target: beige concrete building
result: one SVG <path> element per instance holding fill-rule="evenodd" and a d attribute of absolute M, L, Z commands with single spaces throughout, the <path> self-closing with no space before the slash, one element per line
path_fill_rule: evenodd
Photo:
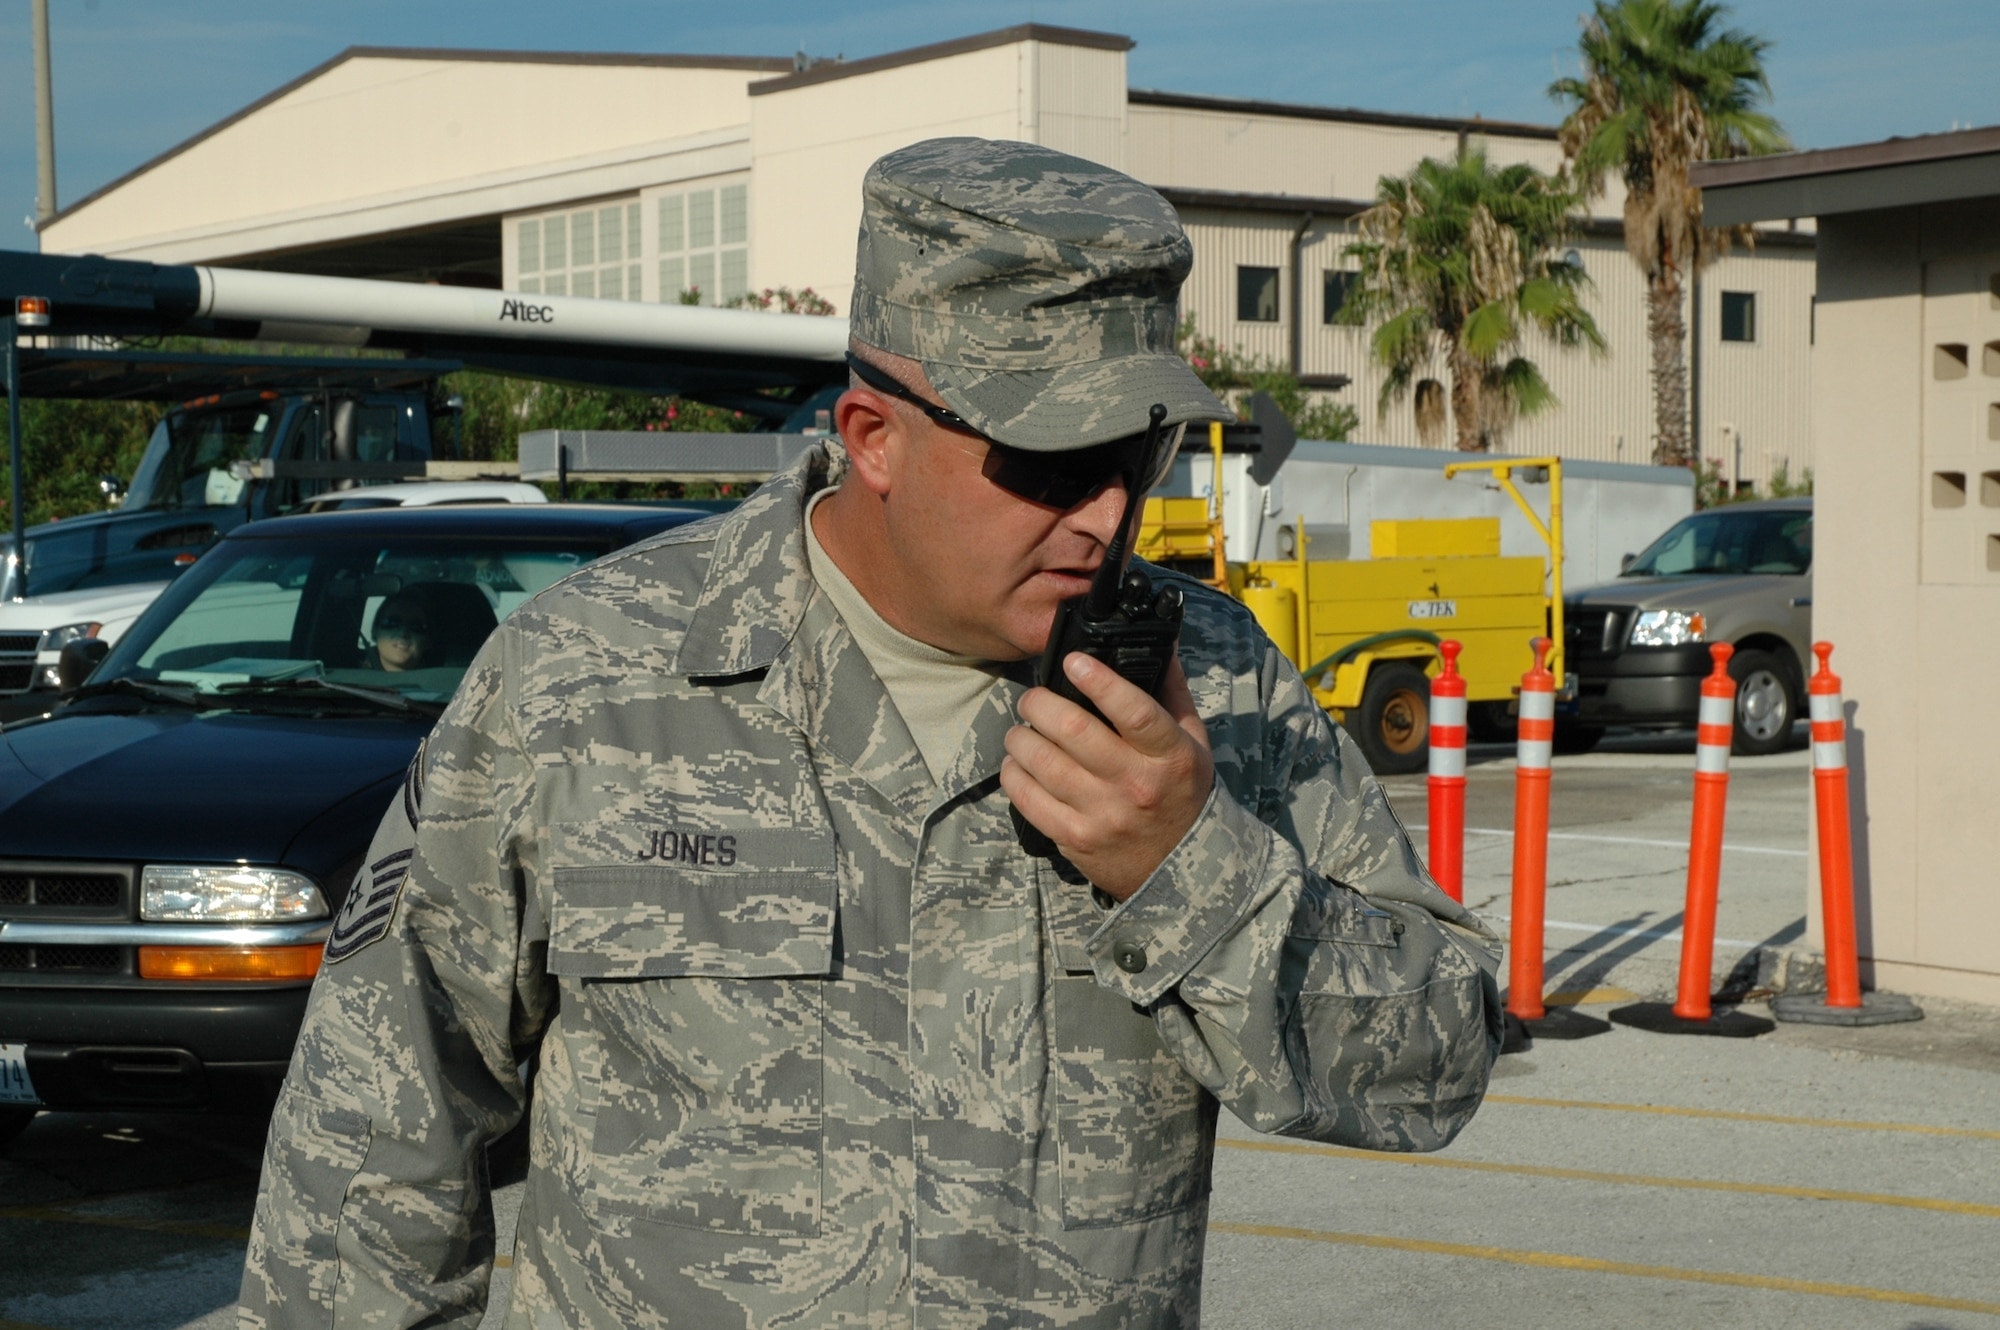
<path fill-rule="evenodd" d="M 362 276 L 460 282 L 624 300 L 727 299 L 772 286 L 812 287 L 845 308 L 862 170 L 883 152 L 930 135 L 963 134 L 1031 140 L 1116 166 L 1161 189 L 1180 210 L 1198 246 L 1183 306 L 1204 336 L 1295 370 L 1360 411 L 1359 440 L 1414 446 L 1419 442 L 1408 402 L 1380 411 L 1365 331 L 1330 322 L 1343 294 L 1352 219 L 1374 195 L 1377 179 L 1480 140 L 1495 161 L 1559 165 L 1553 127 L 1185 96 L 1129 88 L 1126 37 L 1033 24 L 873 58 L 796 68 L 792 59 L 527 53 L 354 48 L 65 210 L 42 228 L 44 249 Z M 1734 478 L 1761 483 L 1782 460 L 1795 476 L 1812 462 L 1805 406 L 1812 296 L 1812 238 L 1781 222 L 1754 253 L 1726 258 L 1704 281 L 1699 329 L 1701 446 Z M 1564 407 L 1515 427 L 1508 450 L 1611 461 L 1650 460 L 1651 409 L 1642 281 L 1622 251 L 1615 194 L 1575 243 L 1575 257 L 1597 284 L 1592 308 L 1612 347 L 1603 358 L 1532 348 Z"/>
<path fill-rule="evenodd" d="M 1709 217 L 1725 222 L 1812 215 L 1819 219 L 1817 335 L 1812 386 L 1817 475 L 1814 633 L 1835 644 L 1834 667 L 1845 682 L 1854 791 L 1859 929 L 1865 975 L 1887 989 L 2000 1002 L 2000 818 L 1995 817 L 1993 765 L 2000 748 L 2000 690 L 1990 684 L 1992 662 L 2000 658 L 2000 127 L 1701 167 Z"/>

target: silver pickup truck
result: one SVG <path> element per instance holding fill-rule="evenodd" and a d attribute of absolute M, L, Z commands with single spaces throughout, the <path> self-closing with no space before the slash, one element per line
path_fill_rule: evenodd
<path fill-rule="evenodd" d="M 1653 729 L 1692 727 L 1696 722 L 1701 680 L 1713 670 L 1708 645 L 1724 641 L 1736 648 L 1728 670 L 1737 682 L 1738 701 L 1733 750 L 1740 754 L 1769 754 L 1784 748 L 1802 711 L 1811 635 L 1812 502 L 1805 498 L 1742 503 L 1697 512 L 1677 523 L 1629 562 L 1616 580 L 1564 596 L 1566 662 L 1577 683 L 1576 697 L 1558 716 L 1558 743 L 1568 751 L 1587 751 L 1611 724 Z"/>

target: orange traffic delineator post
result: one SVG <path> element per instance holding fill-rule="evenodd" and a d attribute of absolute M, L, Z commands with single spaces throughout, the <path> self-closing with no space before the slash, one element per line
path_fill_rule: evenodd
<path fill-rule="evenodd" d="M 1463 644 L 1448 639 L 1438 644 L 1443 666 L 1430 685 L 1428 808 L 1428 868 L 1435 882 L 1454 900 L 1462 903 L 1465 817 L 1467 685 L 1455 666 Z"/>
<path fill-rule="evenodd" d="M 1750 1037 L 1775 1028 L 1771 1021 L 1736 1011 L 1713 1012 L 1710 995 L 1722 849 L 1729 779 L 1728 764 L 1734 731 L 1737 685 L 1726 669 L 1734 648 L 1724 642 L 1709 646 L 1714 669 L 1702 682 L 1698 719 L 1695 785 L 1677 998 L 1673 1004 L 1637 1003 L 1611 1012 L 1615 1022 L 1658 1032 L 1703 1034 L 1724 1037 Z"/>
<path fill-rule="evenodd" d="M 1819 665 L 1808 686 L 1827 989 L 1824 993 L 1782 994 L 1771 1001 L 1773 1015 L 1784 1021 L 1861 1026 L 1922 1019 L 1923 1012 L 1911 999 L 1900 995 L 1863 992 L 1860 987 L 1854 905 L 1849 792 L 1844 712 L 1840 678 L 1830 670 L 1831 643 L 1814 643 Z"/>
<path fill-rule="evenodd" d="M 1548 1008 L 1543 1001 L 1548 832 L 1555 707 L 1554 677 L 1545 665 L 1552 641 L 1539 636 L 1531 643 L 1535 661 L 1522 680 L 1518 703 L 1517 753 L 1507 1012 L 1510 1022 L 1502 1052 L 1523 1051 L 1536 1038 L 1575 1039 L 1609 1031 L 1609 1024 L 1566 1007 Z"/>

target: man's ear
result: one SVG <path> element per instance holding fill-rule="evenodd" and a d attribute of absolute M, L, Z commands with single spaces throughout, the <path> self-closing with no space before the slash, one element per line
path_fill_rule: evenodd
<path fill-rule="evenodd" d="M 849 388 L 834 404 L 834 421 L 849 457 L 852 475 L 866 488 L 879 496 L 886 496 L 890 489 L 890 453 L 900 438 L 904 423 L 896 416 L 890 400 L 870 388 Z"/>

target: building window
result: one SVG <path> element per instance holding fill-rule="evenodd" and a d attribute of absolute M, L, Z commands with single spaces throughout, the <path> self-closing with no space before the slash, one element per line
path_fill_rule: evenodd
<path fill-rule="evenodd" d="M 656 205 L 659 263 L 660 300 L 669 303 L 695 295 L 693 303 L 724 305 L 748 293 L 748 246 L 747 185 L 739 184 L 659 196 Z"/>
<path fill-rule="evenodd" d="M 1325 270 L 1323 274 L 1323 323 L 1330 325 L 1337 323 L 1341 309 L 1359 278 L 1359 273 L 1353 271 Z"/>
<path fill-rule="evenodd" d="M 1237 318 L 1242 321 L 1277 322 L 1279 318 L 1279 272 L 1278 268 L 1239 266 L 1237 270 Z"/>
<path fill-rule="evenodd" d="M 523 292 L 621 300 L 640 300 L 640 210 L 637 202 L 622 202 L 524 219 L 516 223 L 518 287 Z"/>
<path fill-rule="evenodd" d="M 1721 341 L 1751 343 L 1756 341 L 1755 315 L 1756 309 L 1754 293 L 1723 291 L 1721 295 Z"/>

